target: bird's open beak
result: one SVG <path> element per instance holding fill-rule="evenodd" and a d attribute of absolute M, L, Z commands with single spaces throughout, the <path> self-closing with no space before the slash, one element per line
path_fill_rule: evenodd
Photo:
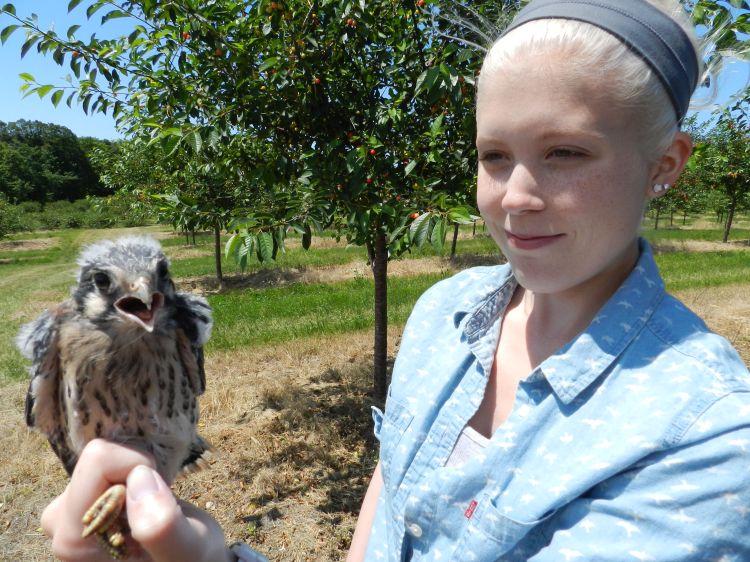
<path fill-rule="evenodd" d="M 164 297 L 162 293 L 158 292 L 151 292 L 149 285 L 144 279 L 138 279 L 131 287 L 130 294 L 122 297 L 116 301 L 115 308 L 120 312 L 128 319 L 136 323 L 149 332 L 153 332 L 155 318 L 157 311 L 164 305 Z"/>

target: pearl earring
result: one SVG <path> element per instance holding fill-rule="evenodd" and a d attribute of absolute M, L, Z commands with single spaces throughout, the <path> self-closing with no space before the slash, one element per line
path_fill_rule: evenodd
<path fill-rule="evenodd" d="M 666 191 L 670 188 L 670 184 L 655 184 L 652 189 L 654 193 L 660 193 Z"/>

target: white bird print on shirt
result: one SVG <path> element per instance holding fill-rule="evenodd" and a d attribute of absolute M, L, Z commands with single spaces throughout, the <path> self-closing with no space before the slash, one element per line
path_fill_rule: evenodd
<path fill-rule="evenodd" d="M 664 502 L 670 502 L 675 501 L 675 498 L 667 494 L 656 492 L 658 493 L 648 494 L 645 496 L 650 499 L 657 504 L 660 504 Z"/>
<path fill-rule="evenodd" d="M 585 519 L 581 524 L 581 525 L 588 534 L 592 529 L 596 527 L 595 523 L 587 519 Z"/>
<path fill-rule="evenodd" d="M 680 484 L 671 486 L 672 491 L 683 492 L 693 491 L 699 489 L 699 486 L 689 484 L 686 480 L 682 479 Z"/>
<path fill-rule="evenodd" d="M 680 509 L 678 513 L 671 516 L 672 519 L 681 523 L 694 523 L 697 519 L 686 514 L 684 509 Z"/>
<path fill-rule="evenodd" d="M 739 447 L 742 451 L 747 451 L 746 446 L 750 441 L 746 439 L 738 438 L 739 439 L 734 439 L 729 441 L 729 444 L 733 446 Z"/>
<path fill-rule="evenodd" d="M 603 420 L 597 419 L 585 419 L 581 422 L 587 425 L 592 429 L 597 429 L 601 426 L 606 424 L 607 423 Z"/>
<path fill-rule="evenodd" d="M 576 558 L 579 558 L 583 556 L 581 552 L 570 549 L 564 548 L 559 550 L 559 553 L 565 557 L 566 562 L 568 562 Z"/>
<path fill-rule="evenodd" d="M 638 551 L 632 550 L 628 552 L 631 556 L 638 560 L 645 561 L 655 560 L 654 558 L 647 553 L 643 551 Z"/>
<path fill-rule="evenodd" d="M 623 528 L 626 532 L 628 538 L 631 538 L 634 533 L 640 533 L 640 529 L 633 524 L 626 521 L 617 521 L 616 525 Z"/>

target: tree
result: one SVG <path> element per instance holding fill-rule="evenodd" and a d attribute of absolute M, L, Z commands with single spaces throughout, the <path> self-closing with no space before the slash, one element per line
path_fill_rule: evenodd
<path fill-rule="evenodd" d="M 72 200 L 79 199 L 87 195 L 101 195 L 101 186 L 93 169 L 76 136 L 66 127 L 34 121 L 20 120 L 16 122 L 6 123 L 0 122 L 0 142 L 4 146 L 0 158 L 0 166 L 5 172 L 0 180 L 0 190 L 13 201 L 36 201 L 41 203 L 62 199 Z"/>
<path fill-rule="evenodd" d="M 336 224 L 351 242 L 367 245 L 376 284 L 376 395 L 385 395 L 385 328 L 387 259 L 408 249 L 412 241 L 442 245 L 448 219 L 470 220 L 464 207 L 472 175 L 473 81 L 479 55 L 449 42 L 439 32 L 440 20 L 425 2 L 380 0 L 361 4 L 348 1 L 324 0 L 311 5 L 300 1 L 247 3 L 236 0 L 221 0 L 197 8 L 187 2 L 114 2 L 99 0 L 87 2 L 87 17 L 103 11 L 102 23 L 114 18 L 131 17 L 134 21 L 133 32 L 125 38 L 77 40 L 74 25 L 65 36 L 41 29 L 33 18 L 19 18 L 13 5 L 5 5 L 4 12 L 17 21 L 0 33 L 3 40 L 21 26 L 28 34 L 21 54 L 33 47 L 72 69 L 71 83 L 61 87 L 36 83 L 32 75 L 24 75 L 27 92 L 50 96 L 53 103 L 80 101 L 84 110 L 113 113 L 123 131 L 159 141 L 170 155 L 183 150 L 200 156 L 214 172 L 231 179 L 221 185 L 241 185 L 252 190 L 244 198 L 249 215 L 239 231 L 243 242 L 231 244 L 241 258 L 253 239 L 262 256 L 283 238 L 284 226 L 297 228 L 307 236 L 335 213 Z M 269 195 L 290 205 L 272 217 L 254 204 Z M 414 213 L 424 218 L 411 238 L 408 227 Z M 70 10 L 83 2 L 70 0 Z"/>
<path fill-rule="evenodd" d="M 724 228 L 723 241 L 728 241 L 736 212 L 750 205 L 750 102 L 744 99 L 720 114 L 716 125 L 712 131 L 703 159 L 711 171 L 714 184 L 720 191 L 726 204 L 726 216 Z"/>

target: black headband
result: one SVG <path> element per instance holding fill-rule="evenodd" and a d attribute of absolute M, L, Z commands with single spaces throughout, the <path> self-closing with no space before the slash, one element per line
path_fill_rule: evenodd
<path fill-rule="evenodd" d="M 650 66 L 664 85 L 675 108 L 678 123 L 682 121 L 688 110 L 690 98 L 698 83 L 699 66 L 695 50 L 687 34 L 681 26 L 666 14 L 645 0 L 532 0 L 517 16 L 504 33 L 533 20 L 555 18 L 576 20 L 588 23 L 609 32 L 627 45 Z"/>

